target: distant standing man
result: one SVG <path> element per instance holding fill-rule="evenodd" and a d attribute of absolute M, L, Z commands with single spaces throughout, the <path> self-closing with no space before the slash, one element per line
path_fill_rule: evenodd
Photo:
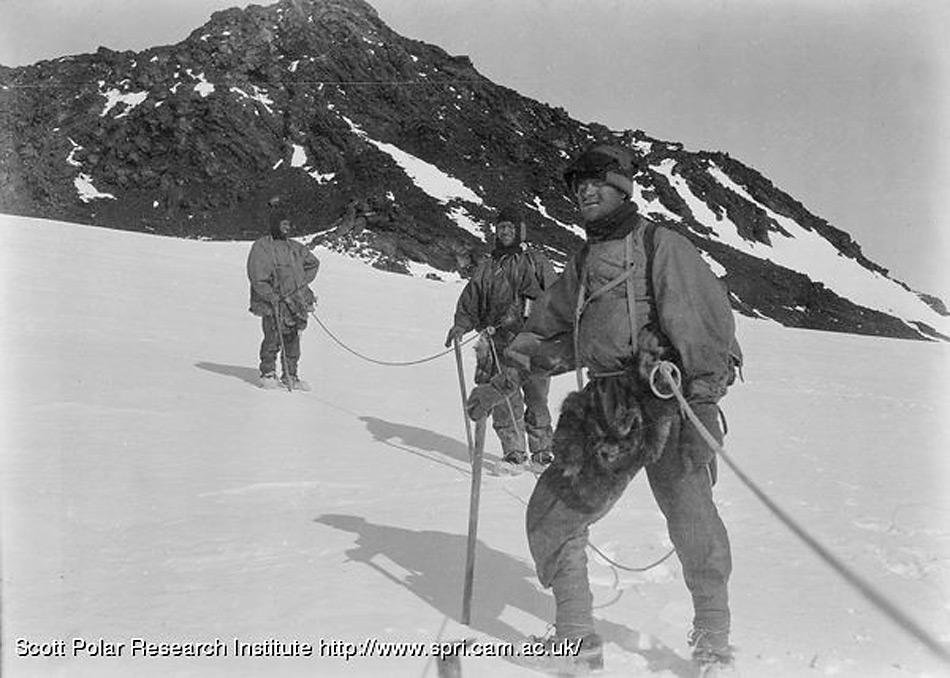
<path fill-rule="evenodd" d="M 309 385 L 298 377 L 298 365 L 300 357 L 300 332 L 307 327 L 308 314 L 314 309 L 315 297 L 308 285 L 315 279 L 320 263 L 313 253 L 303 245 L 289 238 L 293 228 L 290 216 L 281 208 L 272 207 L 268 216 L 269 233 L 253 243 L 247 261 L 247 273 L 250 284 L 250 312 L 262 318 L 263 340 L 260 347 L 260 383 L 263 388 L 278 388 L 281 384 L 290 389 L 309 390 Z M 276 362 L 279 353 L 281 358 L 282 374 L 278 383 L 276 372 Z"/>
<path fill-rule="evenodd" d="M 490 334 L 481 340 L 477 349 L 476 383 L 486 383 L 507 364 L 504 352 L 509 342 L 522 328 L 531 304 L 556 278 L 550 260 L 543 253 L 524 247 L 525 225 L 520 215 L 512 208 L 506 207 L 499 211 L 494 224 L 494 245 L 489 257 L 482 260 L 462 292 L 457 303 L 453 326 L 449 330 L 445 342 L 446 347 L 471 330 L 489 330 Z M 514 466 L 527 462 L 525 433 L 532 461 L 542 464 L 550 463 L 552 430 L 548 401 L 550 378 L 544 375 L 526 381 L 491 411 L 493 427 L 502 445 L 504 461 Z"/>
<path fill-rule="evenodd" d="M 636 423 L 646 421 L 645 436 L 660 429 L 640 417 L 660 402 L 647 391 L 630 388 L 638 357 L 658 346 L 681 369 L 683 394 L 707 430 L 721 443 L 718 402 L 733 379 L 740 354 L 734 336 L 734 318 L 725 290 L 688 239 L 641 216 L 631 197 L 639 160 L 628 148 L 604 144 L 590 147 L 568 167 L 564 177 L 583 221 L 588 244 L 567 263 L 561 276 L 536 303 L 523 333 L 512 342 L 510 357 L 529 356 L 521 365 L 531 374 L 586 367 L 589 381 L 580 392 L 568 396 L 553 437 L 554 460 L 535 486 L 525 515 L 528 543 L 542 586 L 552 588 L 556 604 L 555 639 L 581 640 L 582 648 L 575 661 L 594 669 L 602 665 L 601 639 L 595 631 L 586 554 L 589 526 L 608 513 L 634 475 L 643 468 L 655 499 L 666 520 L 669 535 L 682 565 L 684 582 L 692 596 L 694 614 L 688 639 L 699 666 L 731 664 L 730 619 L 727 586 L 732 567 L 730 542 L 711 495 L 716 475 L 715 453 L 691 422 L 674 408 L 667 418 L 664 438 L 656 438 L 653 450 L 631 445 L 630 460 L 616 477 L 606 471 Z M 477 388 L 469 399 L 469 414 L 476 419 L 520 379 L 516 376 Z M 581 403 L 569 410 L 567 402 Z"/>

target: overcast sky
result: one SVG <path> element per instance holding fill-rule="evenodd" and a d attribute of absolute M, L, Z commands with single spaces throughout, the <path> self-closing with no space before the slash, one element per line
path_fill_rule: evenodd
<path fill-rule="evenodd" d="M 940 0 L 520 0 L 376 0 L 371 2 L 388 25 L 400 34 L 439 45 L 452 54 L 468 54 L 481 74 L 535 99 L 564 108 L 576 119 L 601 122 L 614 129 L 638 128 L 655 137 L 683 142 L 689 150 L 720 150 L 757 169 L 816 214 L 851 234 L 862 246 L 866 255 L 912 286 L 950 300 L 950 194 L 950 2 Z M 100 44 L 118 50 L 175 43 L 205 22 L 215 10 L 247 3 L 224 0 L 0 0 L 0 63 L 13 67 L 63 55 L 94 51 Z"/>

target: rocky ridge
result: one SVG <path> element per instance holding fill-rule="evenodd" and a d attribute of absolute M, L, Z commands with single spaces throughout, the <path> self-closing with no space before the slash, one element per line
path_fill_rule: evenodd
<path fill-rule="evenodd" d="M 486 248 L 484 225 L 502 204 L 520 204 L 528 224 L 529 238 L 560 264 L 581 245 L 573 209 L 559 176 L 569 157 L 593 141 L 607 140 L 636 149 L 649 169 L 637 176 L 637 202 L 650 217 L 692 239 L 729 288 L 736 310 L 791 326 L 909 338 L 947 338 L 925 312 L 915 319 L 853 299 L 764 253 L 789 239 L 818 238 L 848 264 L 915 296 L 904 284 L 887 279 L 887 269 L 867 259 L 850 236 L 816 216 L 753 169 L 722 152 L 687 151 L 680 144 L 652 138 L 641 130 L 616 130 L 572 119 L 564 110 L 531 100 L 480 75 L 468 58 L 395 34 L 363 0 L 282 0 L 276 4 L 221 11 L 179 44 L 120 53 L 101 47 L 96 53 L 61 57 L 20 68 L 0 67 L 0 211 L 192 238 L 249 239 L 258 237 L 267 211 L 276 203 L 292 207 L 299 228 L 321 244 L 363 257 L 379 268 L 406 273 L 423 263 L 436 278 L 440 271 L 465 273 Z M 929 295 L 918 295 L 939 319 L 948 316 L 942 301 Z M 449 188 L 439 191 L 427 173 Z"/>

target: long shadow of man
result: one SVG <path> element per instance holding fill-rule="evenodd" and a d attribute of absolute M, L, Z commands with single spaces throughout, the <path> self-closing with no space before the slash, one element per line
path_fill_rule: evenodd
<path fill-rule="evenodd" d="M 216 363 L 204 361 L 195 363 L 195 367 L 217 374 L 225 376 L 234 377 L 254 386 L 259 386 L 259 370 L 255 368 L 251 368 L 244 366 Z"/>
<path fill-rule="evenodd" d="M 356 545 L 345 552 L 349 560 L 366 565 L 394 583 L 404 587 L 442 613 L 455 620 L 460 621 L 464 562 L 467 544 L 466 536 L 431 530 L 420 531 L 372 523 L 359 516 L 336 514 L 326 514 L 314 519 L 317 523 L 357 535 Z M 507 606 L 518 608 L 545 623 L 554 617 L 553 597 L 534 586 L 535 574 L 531 566 L 508 554 L 491 548 L 479 541 L 476 547 L 474 592 L 471 628 L 492 637 L 513 643 L 517 649 L 525 638 L 525 633 L 502 620 L 501 616 Z M 665 646 L 654 646 L 649 650 L 640 649 L 640 634 L 624 625 L 600 619 L 595 624 L 605 642 L 614 642 L 626 650 L 643 656 L 653 669 L 667 669 L 681 676 L 696 675 L 690 663 Z M 373 558 L 382 555 L 410 573 L 402 577 L 388 570 Z"/>
<path fill-rule="evenodd" d="M 405 424 L 399 424 L 371 416 L 359 416 L 360 421 L 364 422 L 369 432 L 376 440 L 405 451 L 414 453 L 418 450 L 437 453 L 458 461 L 469 463 L 469 451 L 465 444 L 454 438 L 437 433 L 430 430 Z M 399 440 L 402 444 L 393 442 Z"/>

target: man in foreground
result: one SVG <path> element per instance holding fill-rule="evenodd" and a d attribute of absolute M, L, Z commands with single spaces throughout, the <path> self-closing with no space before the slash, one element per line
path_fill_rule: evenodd
<path fill-rule="evenodd" d="M 718 441 L 722 440 L 717 403 L 732 382 L 739 353 L 734 337 L 734 320 L 725 290 L 688 240 L 643 218 L 630 200 L 639 160 L 629 149 L 602 143 L 587 150 L 566 170 L 565 178 L 583 220 L 588 242 L 534 306 L 523 332 L 512 343 L 508 354 L 521 364 L 520 372 L 510 370 L 472 392 L 468 413 L 476 419 L 526 374 L 555 373 L 586 367 L 589 383 L 565 399 L 553 438 L 554 462 L 540 477 L 529 502 L 525 521 L 529 546 L 542 586 L 552 588 L 556 604 L 555 641 L 582 639 L 582 652 L 572 661 L 587 669 L 603 666 L 601 640 L 594 627 L 586 551 L 589 526 L 608 513 L 635 474 L 644 468 L 656 502 L 663 513 L 695 608 L 689 639 L 695 661 L 704 668 L 732 663 L 727 585 L 731 569 L 730 543 L 711 494 L 716 477 L 716 454 L 672 401 L 659 398 L 650 386 L 669 391 L 652 369 L 660 361 L 670 361 L 681 370 L 683 394 L 705 427 Z"/>

